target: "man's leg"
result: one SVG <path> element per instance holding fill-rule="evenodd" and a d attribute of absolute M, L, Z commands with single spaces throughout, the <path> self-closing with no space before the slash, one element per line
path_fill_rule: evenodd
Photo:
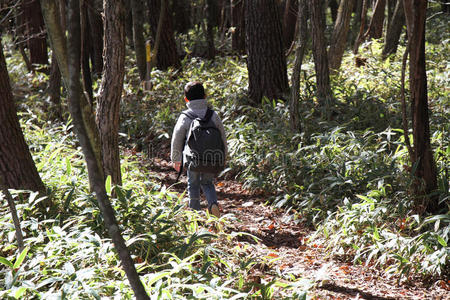
<path fill-rule="evenodd" d="M 200 202 L 200 174 L 201 173 L 188 170 L 187 169 L 188 185 L 187 183 L 188 188 L 189 202 L 189 207 L 195 210 L 199 210 L 201 209 Z"/>
<path fill-rule="evenodd" d="M 203 191 L 208 202 L 208 210 L 216 216 L 219 217 L 220 215 L 218 207 L 216 190 L 213 182 L 214 180 L 214 174 L 210 173 L 201 173 L 200 180 L 200 184 Z"/>

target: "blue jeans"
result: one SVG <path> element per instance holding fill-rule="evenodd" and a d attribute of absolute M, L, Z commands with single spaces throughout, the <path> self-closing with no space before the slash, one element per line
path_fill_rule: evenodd
<path fill-rule="evenodd" d="M 213 182 L 214 178 L 214 174 L 210 173 L 203 173 L 187 170 L 188 184 L 188 194 L 190 199 L 189 203 L 189 207 L 195 210 L 201 210 L 200 201 L 200 186 L 207 200 L 209 209 L 213 204 L 217 204 L 217 197 L 215 187 Z"/>

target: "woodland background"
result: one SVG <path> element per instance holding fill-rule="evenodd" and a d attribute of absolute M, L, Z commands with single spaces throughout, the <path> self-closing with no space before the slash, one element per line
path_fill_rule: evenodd
<path fill-rule="evenodd" d="M 244 217 L 224 199 L 221 203 L 226 214 L 219 219 L 187 210 L 182 187 L 171 179 L 174 174 L 167 167 L 171 131 L 183 106 L 183 84 L 194 79 L 204 82 L 210 103 L 222 118 L 228 134 L 230 161 L 216 184 L 227 189 L 243 208 L 257 201 L 288 218 L 290 227 L 307 229 L 308 236 L 292 236 L 302 242 L 294 247 L 322 248 L 329 258 L 380 271 L 405 288 L 419 284 L 441 298 L 449 293 L 449 162 L 450 154 L 449 5 L 446 1 L 356 0 L 220 0 L 172 1 L 148 0 L 72 0 L 64 1 L 36 0 L 0 1 L 1 52 L 0 61 L 0 183 L 3 201 L 0 208 L 0 297 L 5 298 L 202 298 L 320 298 L 319 282 L 286 267 L 280 254 L 259 255 L 256 249 L 264 244 L 254 232 L 235 230 Z M 267 228 L 277 231 L 272 222 Z M 280 248 L 275 240 L 271 247 Z"/>

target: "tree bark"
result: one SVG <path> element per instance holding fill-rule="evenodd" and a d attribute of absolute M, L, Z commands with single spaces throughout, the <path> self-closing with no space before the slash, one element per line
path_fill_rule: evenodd
<path fill-rule="evenodd" d="M 394 54 L 397 50 L 402 30 L 405 23 L 405 20 L 403 4 L 403 0 L 398 0 L 391 21 L 389 22 L 389 26 L 387 30 L 385 42 L 382 54 L 383 59 L 387 58 L 388 55 Z"/>
<path fill-rule="evenodd" d="M 73 120 L 75 130 L 87 163 L 89 177 L 90 177 L 93 184 L 93 188 L 97 198 L 99 207 L 103 217 L 110 236 L 112 240 L 130 284 L 134 292 L 136 299 L 149 299 L 144 287 L 140 280 L 129 252 L 122 236 L 115 217 L 115 212 L 110 203 L 104 184 L 104 178 L 101 167 L 98 163 L 85 123 L 83 112 L 86 104 L 82 99 L 82 95 L 80 79 L 80 53 L 81 43 L 79 0 L 70 0 L 68 8 L 68 50 L 68 70 L 70 75 L 68 78 L 69 109 Z M 109 12 L 109 6 L 115 8 L 115 5 L 121 5 L 119 1 L 114 1 L 114 4 L 109 3 L 105 0 L 105 12 Z M 113 14 L 121 14 L 120 7 L 112 11 Z M 107 15 L 107 18 L 115 18 Z M 106 19 L 106 24 L 110 21 Z"/>
<path fill-rule="evenodd" d="M 139 74 L 141 81 L 145 80 L 146 70 L 146 55 L 144 33 L 143 27 L 144 21 L 144 12 L 142 8 L 144 4 L 143 0 L 131 0 L 132 17 L 133 23 L 134 48 L 136 57 L 136 61 L 138 69 Z"/>
<path fill-rule="evenodd" d="M 303 59 L 307 44 L 308 34 L 307 21 L 308 17 L 307 6 L 307 0 L 299 0 L 298 10 L 297 15 L 297 25 L 296 25 L 298 33 L 296 44 L 294 66 L 293 68 L 291 94 L 289 106 L 290 120 L 290 124 L 291 130 L 297 132 L 301 131 L 301 125 L 298 106 L 299 98 L 300 81 L 301 67 Z"/>
<path fill-rule="evenodd" d="M 332 96 L 329 73 L 329 66 L 327 52 L 327 44 L 324 32 L 325 30 L 325 23 L 324 6 L 322 1 L 310 0 L 310 4 L 309 8 L 311 17 L 311 26 L 312 36 L 313 54 L 315 66 L 317 91 L 317 97 L 320 104 L 325 110 L 324 115 L 328 116 L 330 108 L 331 108 Z"/>
<path fill-rule="evenodd" d="M 173 20 L 174 30 L 179 33 L 187 33 L 191 26 L 190 14 L 191 12 L 191 3 L 190 1 L 182 0 L 173 0 L 172 2 L 172 6 L 171 10 L 173 13 Z M 150 14 L 156 13 L 154 12 L 150 12 Z"/>
<path fill-rule="evenodd" d="M 338 9 L 340 5 L 337 0 L 329 0 L 328 3 L 328 4 L 330 8 L 332 20 L 335 25 L 337 19 L 338 13 Z M 341 2 L 343 0 L 339 1 Z"/>
<path fill-rule="evenodd" d="M 155 46 L 157 65 L 156 63 L 158 69 L 165 70 L 171 67 L 176 68 L 180 68 L 181 66 L 180 60 L 178 55 L 175 41 L 171 14 L 169 9 L 169 5 L 165 3 L 167 0 L 161 5 L 161 0 L 148 0 L 149 9 L 150 13 L 150 25 L 153 39 L 156 40 L 159 19 L 160 13 L 162 13 L 162 18 L 163 22 L 161 25 L 164 30 L 161 30 L 161 42 L 157 50 Z M 163 11 L 161 12 L 161 7 L 163 7 Z"/>
<path fill-rule="evenodd" d="M 284 48 L 285 50 L 289 49 L 294 39 L 296 25 L 295 25 L 297 21 L 298 5 L 298 0 L 287 0 L 285 6 L 284 14 L 283 19 L 283 38 Z"/>
<path fill-rule="evenodd" d="M 408 36 L 410 56 L 409 71 L 410 76 L 409 80 L 413 134 L 413 149 L 412 166 L 416 166 L 414 175 L 419 181 L 414 185 L 417 196 L 416 205 L 419 212 L 427 211 L 431 213 L 437 213 L 439 209 L 438 197 L 430 195 L 437 190 L 437 172 L 430 141 L 429 114 L 427 92 L 426 60 L 425 57 L 425 29 L 427 1 L 419 0 L 404 0 L 403 3 L 406 20 Z"/>
<path fill-rule="evenodd" d="M 7 200 L 9 206 L 15 229 L 17 242 L 20 253 L 24 250 L 23 236 L 19 217 L 16 208 L 14 200 L 5 184 L 4 179 L 2 175 L 0 175 L 0 189 L 3 193 Z"/>
<path fill-rule="evenodd" d="M 88 19 L 90 31 L 90 37 L 91 43 L 90 56 L 92 64 L 92 70 L 94 75 L 101 75 L 103 68 L 103 21 L 101 16 L 102 10 L 102 0 L 84 0 L 88 2 Z"/>
<path fill-rule="evenodd" d="M 347 43 L 346 44 L 347 40 L 350 22 L 351 17 L 353 9 L 354 0 L 341 0 L 339 7 L 336 21 L 333 32 L 331 37 L 331 41 L 329 50 L 328 54 L 330 65 L 330 70 L 339 70 L 342 60 Z"/>
<path fill-rule="evenodd" d="M 369 25 L 368 31 L 365 33 L 365 37 L 367 37 L 370 39 L 378 39 L 382 37 L 383 31 L 383 26 L 385 14 L 386 0 L 377 0 L 374 9 L 371 21 Z"/>
<path fill-rule="evenodd" d="M 29 50 L 30 54 L 30 60 L 31 64 L 48 64 L 48 57 L 46 37 L 43 18 L 40 9 L 40 5 L 39 0 L 28 0 L 23 2 L 23 11 L 24 17 L 23 17 L 25 28 L 25 34 L 27 42 L 27 46 Z"/>
<path fill-rule="evenodd" d="M 266 1 L 262 2 L 257 0 L 245 0 L 245 9 L 246 21 L 245 25 L 246 31 L 247 64 L 249 80 L 249 96 L 254 105 L 259 105 L 262 97 L 265 96 L 270 99 L 283 98 L 284 94 L 288 89 L 288 85 L 286 61 L 283 49 L 281 26 L 281 22 L 278 13 L 278 9 L 274 0 Z"/>
<path fill-rule="evenodd" d="M 366 24 L 366 19 L 368 7 L 368 0 L 363 0 L 363 2 L 361 10 L 361 18 L 359 32 L 356 39 L 354 46 L 353 53 L 356 54 L 358 53 L 359 47 L 362 42 L 364 39 L 364 32 Z"/>
<path fill-rule="evenodd" d="M 244 13 L 245 7 L 243 2 L 247 0 L 231 0 L 231 25 L 234 29 L 232 32 L 232 49 L 234 53 L 242 54 L 246 52 L 245 45 L 245 18 Z"/>
<path fill-rule="evenodd" d="M 215 58 L 216 52 L 215 46 L 214 43 L 214 29 L 217 25 L 216 17 L 218 8 L 217 5 L 216 0 L 206 0 L 206 7 L 205 7 L 207 19 L 206 30 L 206 36 L 208 47 L 207 56 L 208 58 L 213 60 Z"/>
<path fill-rule="evenodd" d="M 40 177 L 30 153 L 20 126 L 15 105 L 9 79 L 8 72 L 3 52 L 3 48 L 0 37 L 0 118 L 1 122 L 0 131 L 0 176 L 3 177 L 6 188 L 13 189 L 24 189 L 44 193 L 46 189 Z"/>
<path fill-rule="evenodd" d="M 125 13 L 124 0 L 104 0 L 104 7 L 105 17 L 104 32 L 105 36 L 104 41 L 104 65 L 102 81 L 100 87 L 98 103 L 97 107 L 96 120 L 99 130 L 102 148 L 102 153 L 104 172 L 105 177 L 110 175 L 113 183 L 117 185 L 122 185 L 121 175 L 120 160 L 118 140 L 119 122 L 119 111 L 124 79 L 125 69 Z"/>
<path fill-rule="evenodd" d="M 91 41 L 90 28 L 88 20 L 88 6 L 86 1 L 82 1 L 80 6 L 81 34 L 81 59 L 83 86 L 84 92 L 85 92 L 90 104 L 93 105 L 94 101 L 92 84 L 92 80 L 90 64 L 90 59 Z"/>
<path fill-rule="evenodd" d="M 57 61 L 55 57 L 53 55 L 51 62 L 50 73 L 49 84 L 47 92 L 49 94 L 50 100 L 53 104 L 56 109 L 56 116 L 59 120 L 63 120 L 62 119 L 61 94 L 61 76 Z"/>
<path fill-rule="evenodd" d="M 41 0 L 41 7 L 53 54 L 56 57 L 64 86 L 68 89 L 69 85 L 69 75 L 67 48 L 65 34 L 62 29 L 59 7 L 57 6 L 56 1 L 48 0 Z M 102 170 L 102 161 L 100 139 L 92 108 L 82 93 L 79 98 L 82 104 L 82 109 L 81 111 L 86 132 L 99 169 Z M 93 190 L 94 183 L 90 181 L 91 190 Z"/>

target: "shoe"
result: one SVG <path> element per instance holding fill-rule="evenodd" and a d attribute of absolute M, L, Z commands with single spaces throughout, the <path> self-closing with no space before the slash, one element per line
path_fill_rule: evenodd
<path fill-rule="evenodd" d="M 220 212 L 219 208 L 217 204 L 212 204 L 212 205 L 209 210 L 211 212 L 209 213 L 215 216 L 215 217 L 220 218 Z"/>

